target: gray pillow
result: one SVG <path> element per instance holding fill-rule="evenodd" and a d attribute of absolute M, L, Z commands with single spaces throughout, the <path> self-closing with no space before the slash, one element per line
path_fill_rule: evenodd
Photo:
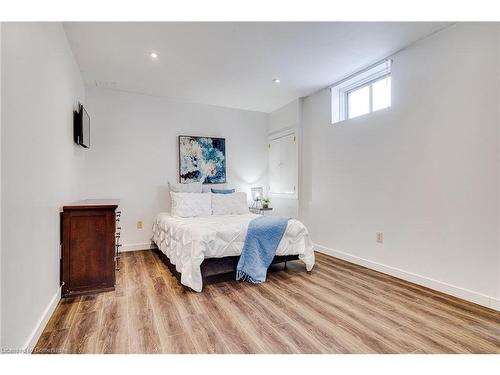
<path fill-rule="evenodd" d="M 211 191 L 212 193 L 217 194 L 230 194 L 235 192 L 235 189 L 216 189 L 212 188 Z"/>
<path fill-rule="evenodd" d="M 202 193 L 202 183 L 200 182 L 188 183 L 170 183 L 169 181 L 169 188 L 171 192 L 182 193 Z"/>

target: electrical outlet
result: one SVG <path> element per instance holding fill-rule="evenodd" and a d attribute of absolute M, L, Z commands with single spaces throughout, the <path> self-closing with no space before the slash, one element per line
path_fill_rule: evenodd
<path fill-rule="evenodd" d="M 138 221 L 137 224 L 137 229 L 143 229 L 143 221 Z"/>
<path fill-rule="evenodd" d="M 384 237 L 384 233 L 382 232 L 376 232 L 376 242 L 379 243 L 383 243 Z"/>

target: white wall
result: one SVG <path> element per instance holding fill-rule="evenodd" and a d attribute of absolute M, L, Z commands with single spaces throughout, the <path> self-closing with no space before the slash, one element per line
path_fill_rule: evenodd
<path fill-rule="evenodd" d="M 1 237 L 2 229 L 1 214 L 2 210 L 1 199 L 2 185 L 1 180 L 2 182 L 1 163 L 1 149 L 2 127 L 2 102 L 1 98 L 2 76 L 2 42 L 1 44 L 2 36 L 2 24 L 0 21 L 0 348 L 2 348 L 2 313 L 1 315 L 2 309 L 2 289 L 1 285 L 2 275 L 1 269 L 2 269 L 1 263 L 2 253 L 2 235 Z"/>
<path fill-rule="evenodd" d="M 3 23 L 1 39 L 2 43 L 2 136 L 1 140 L 2 224 L 1 284 L 2 288 L 2 346 L 6 349 L 22 349 L 30 342 L 46 312 L 57 301 L 59 289 L 59 208 L 66 203 L 80 199 L 85 151 L 72 143 L 72 111 L 78 101 L 84 101 L 84 86 L 61 24 L 55 23 Z"/>
<path fill-rule="evenodd" d="M 277 133 L 286 129 L 295 129 L 300 127 L 301 117 L 301 99 L 297 99 L 274 111 L 269 114 L 269 129 L 268 127 L 269 134 L 273 134 Z"/>
<path fill-rule="evenodd" d="M 347 253 L 348 257 L 393 268 L 435 281 L 452 292 L 460 290 L 480 302 L 488 304 L 488 298 L 500 298 L 499 271 L 499 135 L 499 46 L 497 25 L 491 24 L 458 24 L 395 55 L 392 74 L 393 96 L 392 108 L 334 125 L 330 124 L 330 90 L 324 90 L 303 100 L 303 130 L 302 189 L 300 199 L 300 213 L 312 236 L 314 242 L 327 248 Z M 384 231 L 384 244 L 376 244 L 375 231 Z"/>
<path fill-rule="evenodd" d="M 299 161 L 300 159 L 301 124 L 302 99 L 297 99 L 269 114 L 268 123 L 268 135 L 269 139 L 272 139 L 287 132 L 292 131 L 295 133 L 299 147 Z M 297 218 L 299 217 L 299 204 L 297 198 L 284 198 L 276 196 L 271 196 L 271 205 L 273 208 L 273 214 L 276 215 Z M 300 191 L 300 183 L 296 190 Z M 300 178 L 300 164 L 298 173 Z"/>
<path fill-rule="evenodd" d="M 87 163 L 86 184 L 89 197 L 115 197 L 121 199 L 122 219 L 122 241 L 125 249 L 142 248 L 150 244 L 152 220 L 156 214 L 169 209 L 168 181 L 178 182 L 178 158 L 177 135 L 204 135 L 226 138 L 227 177 L 229 186 L 250 193 L 250 186 L 267 184 L 267 114 L 169 100 L 164 98 L 91 88 L 87 89 L 88 110 L 91 118 L 92 144 Z M 142 230 L 137 229 L 138 220 L 145 222 Z"/>

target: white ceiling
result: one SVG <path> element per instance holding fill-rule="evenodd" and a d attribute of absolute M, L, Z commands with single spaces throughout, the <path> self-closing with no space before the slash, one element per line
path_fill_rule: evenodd
<path fill-rule="evenodd" d="M 302 23 L 173 23 L 169 22 L 147 23 L 86 23 L 79 22 L 63 24 L 86 84 L 213 105 L 266 112 L 270 112 L 299 97 L 306 96 L 365 66 L 384 58 L 401 48 L 446 26 L 446 23 L 411 22 L 385 23 L 342 22 Z M 152 50 L 160 56 L 154 61 L 149 55 Z M 281 84 L 272 83 L 273 78 L 280 78 Z"/>

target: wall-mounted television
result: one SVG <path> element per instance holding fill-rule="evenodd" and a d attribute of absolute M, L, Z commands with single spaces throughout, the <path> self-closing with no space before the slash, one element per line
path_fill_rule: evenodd
<path fill-rule="evenodd" d="M 77 111 L 74 111 L 74 142 L 83 147 L 88 148 L 90 147 L 90 117 L 88 113 L 81 103 Z"/>

